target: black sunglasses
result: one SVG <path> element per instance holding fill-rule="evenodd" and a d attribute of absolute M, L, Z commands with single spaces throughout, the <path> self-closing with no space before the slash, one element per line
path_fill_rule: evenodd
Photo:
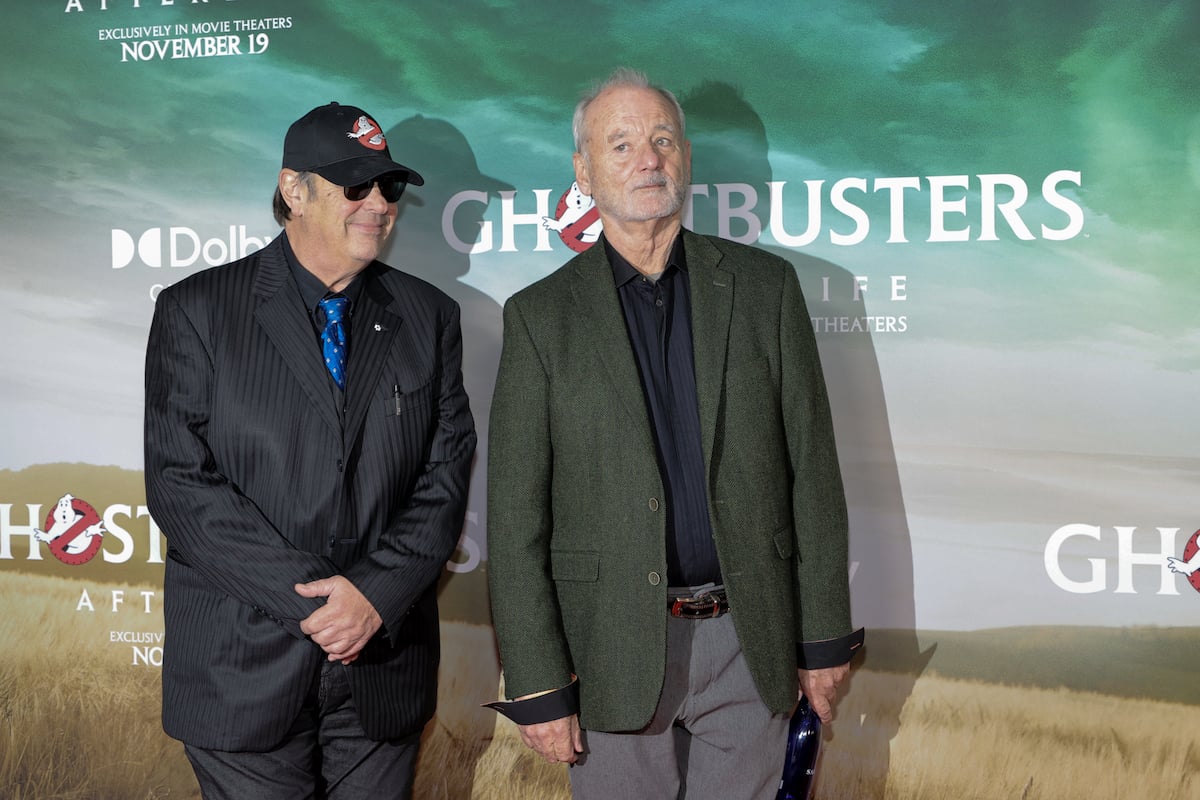
<path fill-rule="evenodd" d="M 371 193 L 373 185 L 378 185 L 385 202 L 392 203 L 398 202 L 404 191 L 407 183 L 403 178 L 393 175 L 386 175 L 378 178 L 355 185 L 343 187 L 345 198 L 353 202 L 361 201 Z"/>

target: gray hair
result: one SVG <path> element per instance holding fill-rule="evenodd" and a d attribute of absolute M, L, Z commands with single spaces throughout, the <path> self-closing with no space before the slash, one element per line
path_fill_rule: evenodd
<path fill-rule="evenodd" d="M 582 152 L 582 126 L 587 109 L 596 98 L 608 89 L 617 88 L 633 88 L 650 89 L 660 94 L 674 109 L 680 125 L 679 139 L 685 138 L 686 123 L 684 111 L 674 94 L 668 90 L 650 83 L 645 73 L 626 67 L 618 67 L 607 79 L 597 84 L 581 98 L 575 109 L 572 126 L 574 142 L 576 152 Z"/>

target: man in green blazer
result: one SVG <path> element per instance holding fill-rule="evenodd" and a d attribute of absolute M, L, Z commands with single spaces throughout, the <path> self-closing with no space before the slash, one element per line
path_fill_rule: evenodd
<path fill-rule="evenodd" d="M 772 798 L 781 770 L 789 715 L 802 691 L 826 721 L 863 632 L 851 633 L 847 564 L 847 517 L 828 404 L 814 336 L 795 273 L 788 263 L 760 250 L 683 230 L 680 218 L 691 175 L 683 113 L 672 93 L 650 85 L 641 73 L 621 69 L 580 102 L 574 120 L 576 183 L 598 208 L 604 231 L 600 241 L 554 273 L 513 296 L 506 305 L 503 349 L 491 412 L 489 475 L 489 572 L 493 617 L 510 701 L 493 705 L 519 723 L 523 741 L 548 761 L 574 763 L 570 776 L 575 798 Z"/>

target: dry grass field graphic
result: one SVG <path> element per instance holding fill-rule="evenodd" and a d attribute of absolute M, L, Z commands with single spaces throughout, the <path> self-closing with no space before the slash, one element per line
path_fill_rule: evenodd
<path fill-rule="evenodd" d="M 858 669 L 825 743 L 815 800 L 1130 800 L 1189 800 L 1200 795 L 1200 706 L 1072 690 L 1017 687 L 925 674 L 914 683 L 906 676 Z M 0 799 L 125 800 L 197 799 L 199 794 L 180 745 L 163 735 L 159 723 L 159 669 L 132 663 L 131 645 L 110 642 L 110 632 L 161 632 L 161 614 L 144 614 L 140 599 L 111 610 L 111 589 L 124 590 L 126 598 L 137 598 L 140 587 L 91 584 L 0 571 Z M 438 716 L 426 730 L 416 793 L 418 800 L 567 800 L 566 773 L 529 757 L 512 726 L 478 704 L 493 697 L 498 673 L 490 629 L 480 625 L 447 622 L 443 627 L 443 676 Z M 881 709 L 897 696 L 905 697 L 898 731 L 875 729 Z M 75 611 L 83 588 L 87 588 L 96 610 Z M 889 742 L 884 752 L 862 749 L 866 741 Z"/>
<path fill-rule="evenodd" d="M 131 645 L 110 643 L 110 631 L 161 632 L 161 613 L 145 614 L 136 602 L 125 604 L 112 613 L 110 589 L 122 590 L 132 602 L 140 588 L 83 583 L 64 579 L 0 572 L 0 712 L 0 796 L 9 800 L 59 799 L 64 800 L 141 800 L 200 797 L 179 744 L 164 736 L 159 723 L 159 668 L 133 665 Z M 85 587 L 96 610 L 75 610 Z"/>

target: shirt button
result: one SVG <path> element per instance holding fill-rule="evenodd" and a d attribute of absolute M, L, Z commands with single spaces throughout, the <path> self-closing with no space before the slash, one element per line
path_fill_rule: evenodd
<path fill-rule="evenodd" d="M 648 502 L 649 509 L 653 512 L 657 512 L 660 506 L 658 498 L 651 497 Z"/>
<path fill-rule="evenodd" d="M 661 308 L 664 304 L 663 299 L 661 298 L 657 298 L 656 297 L 655 302 L 656 307 L 660 307 Z"/>
<path fill-rule="evenodd" d="M 660 584 L 661 580 L 661 576 L 656 572 L 650 572 L 648 575 L 648 581 L 652 586 L 656 586 Z"/>

